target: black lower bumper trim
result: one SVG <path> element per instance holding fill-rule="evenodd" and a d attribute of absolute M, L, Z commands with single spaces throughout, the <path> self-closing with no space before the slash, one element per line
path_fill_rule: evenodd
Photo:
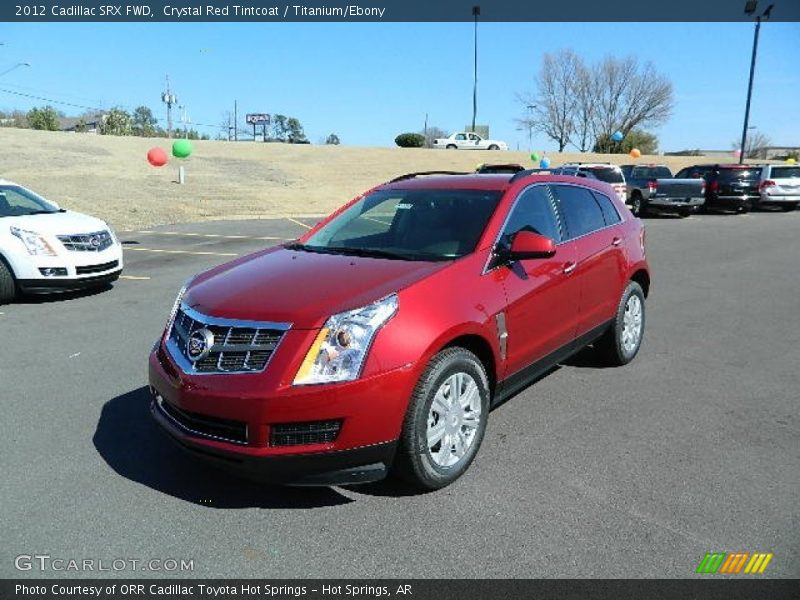
<path fill-rule="evenodd" d="M 111 283 L 117 280 L 123 271 L 121 269 L 112 273 L 91 277 L 86 277 L 78 279 L 22 279 L 17 281 L 20 289 L 23 293 L 34 294 L 61 293 L 81 290 L 93 287 L 97 287 Z"/>
<path fill-rule="evenodd" d="M 205 460 L 249 478 L 264 482 L 300 486 L 324 486 L 369 483 L 385 478 L 394 459 L 397 443 L 394 441 L 347 450 L 262 457 L 256 457 L 239 453 L 220 451 L 205 445 L 192 443 L 188 438 L 178 435 L 153 401 L 150 406 L 153 417 L 181 448 Z"/>

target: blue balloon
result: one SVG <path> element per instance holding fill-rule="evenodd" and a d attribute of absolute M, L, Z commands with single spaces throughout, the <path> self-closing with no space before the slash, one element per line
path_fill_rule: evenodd
<path fill-rule="evenodd" d="M 623 140 L 623 133 L 619 131 L 616 131 L 611 137 L 611 139 L 615 142 L 619 142 Z"/>
<path fill-rule="evenodd" d="M 548 169 L 551 163 L 550 159 L 546 157 L 544 157 L 540 160 L 539 164 L 540 168 L 544 169 Z"/>

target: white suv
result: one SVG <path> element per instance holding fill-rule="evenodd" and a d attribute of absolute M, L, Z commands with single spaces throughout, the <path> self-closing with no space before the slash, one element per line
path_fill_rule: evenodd
<path fill-rule="evenodd" d="M 610 184 L 615 191 L 620 200 L 625 203 L 627 199 L 627 188 L 623 172 L 619 166 L 608 163 L 579 163 L 567 163 L 560 166 L 552 171 L 553 174 L 577 176 L 601 181 Z"/>
<path fill-rule="evenodd" d="M 800 204 L 800 165 L 793 165 L 789 164 L 779 165 L 764 165 L 761 169 L 759 188 L 759 206 L 779 206 L 786 212 L 795 210 Z"/>
<path fill-rule="evenodd" d="M 88 287 L 105 285 L 117 279 L 123 269 L 122 248 L 111 228 L 100 219 L 63 209 L 20 185 L 0 178 L 0 304 L 13 300 L 17 292 L 28 293 L 45 293 L 61 291 L 71 291 Z"/>

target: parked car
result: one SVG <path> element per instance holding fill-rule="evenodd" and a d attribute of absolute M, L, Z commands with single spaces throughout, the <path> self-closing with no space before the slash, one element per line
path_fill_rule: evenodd
<path fill-rule="evenodd" d="M 760 166 L 732 164 L 701 164 L 684 168 L 677 174 L 675 178 L 703 178 L 705 182 L 706 199 L 702 209 L 723 211 L 748 212 L 759 199 L 759 181 L 761 170 Z"/>
<path fill-rule="evenodd" d="M 316 485 L 360 483 L 382 479 L 390 470 L 422 489 L 437 489 L 452 483 L 470 466 L 484 436 L 491 407 L 515 394 L 560 361 L 591 343 L 610 364 L 628 364 L 638 353 L 645 327 L 645 301 L 650 285 L 643 226 L 617 198 L 609 185 L 589 179 L 523 174 L 407 176 L 376 187 L 318 224 L 298 240 L 242 257 L 196 276 L 179 292 L 164 331 L 149 356 L 149 385 L 153 394 L 152 413 L 159 424 L 184 448 L 228 468 L 286 483 Z"/>
<path fill-rule="evenodd" d="M 587 178 L 604 182 L 610 185 L 615 191 L 620 200 L 624 203 L 627 198 L 627 193 L 625 179 L 624 175 L 620 167 L 606 163 L 581 163 L 566 163 L 554 169 L 553 173 Z"/>
<path fill-rule="evenodd" d="M 438 138 L 433 140 L 433 148 L 446 149 L 487 150 L 508 150 L 507 143 L 499 140 L 484 139 L 476 133 L 468 132 L 457 132 L 446 138 Z"/>
<path fill-rule="evenodd" d="M 787 212 L 795 210 L 800 204 L 800 165 L 780 165 L 772 164 L 762 166 L 758 185 L 759 195 L 758 206 L 771 206 L 778 207 Z"/>
<path fill-rule="evenodd" d="M 111 228 L 102 220 L 73 211 L 68 211 L 22 186 L 7 180 L 0 180 L 0 304 L 12 301 L 18 293 L 44 293 L 70 291 L 107 284 L 116 280 L 122 272 L 123 262 L 121 246 Z"/>
<path fill-rule="evenodd" d="M 676 213 L 683 217 L 688 216 L 699 209 L 705 203 L 705 184 L 702 179 L 694 178 L 678 179 L 673 177 L 671 170 L 663 165 L 621 165 L 626 184 L 627 202 L 635 216 L 641 216 L 651 212 L 667 212 Z"/>

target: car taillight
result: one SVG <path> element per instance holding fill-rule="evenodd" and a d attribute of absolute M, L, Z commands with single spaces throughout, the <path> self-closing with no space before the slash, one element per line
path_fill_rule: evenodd
<path fill-rule="evenodd" d="M 650 194 L 656 193 L 657 189 L 657 181 L 655 180 L 651 180 L 647 183 L 649 190 Z"/>
<path fill-rule="evenodd" d="M 764 188 L 775 186 L 777 185 L 775 181 L 771 180 L 765 180 L 760 183 L 759 188 L 761 190 L 766 189 Z"/>
<path fill-rule="evenodd" d="M 707 186 L 710 192 L 717 192 L 719 189 L 719 182 L 717 181 L 713 181 Z"/>

